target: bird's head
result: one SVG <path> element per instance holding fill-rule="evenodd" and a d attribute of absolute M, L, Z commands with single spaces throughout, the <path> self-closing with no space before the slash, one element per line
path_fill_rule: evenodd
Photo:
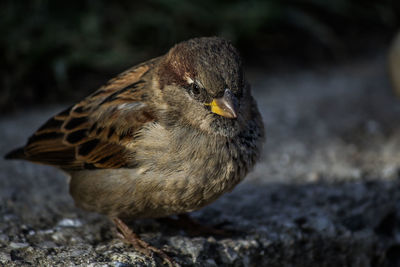
<path fill-rule="evenodd" d="M 161 60 L 158 71 L 160 93 L 163 99 L 168 106 L 168 111 L 166 115 L 171 123 L 179 121 L 201 129 L 209 133 L 231 137 L 237 134 L 244 123 L 247 108 L 246 97 L 251 96 L 245 81 L 240 56 L 231 43 L 221 38 L 212 37 L 210 38 L 196 38 L 175 45 Z"/>

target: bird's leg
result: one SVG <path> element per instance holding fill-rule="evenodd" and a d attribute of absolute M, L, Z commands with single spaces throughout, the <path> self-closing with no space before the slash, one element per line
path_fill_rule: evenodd
<path fill-rule="evenodd" d="M 172 224 L 177 227 L 182 228 L 190 235 L 193 236 L 197 236 L 214 235 L 228 237 L 228 236 L 232 236 L 233 232 L 228 230 L 218 229 L 212 226 L 209 226 L 202 224 L 197 221 L 193 219 L 187 214 L 178 214 L 178 219 L 168 218 L 163 218 L 163 221 Z"/>
<path fill-rule="evenodd" d="M 113 218 L 113 222 L 114 222 L 117 228 L 122 239 L 128 243 L 133 245 L 136 250 L 148 256 L 151 256 L 152 251 L 153 252 L 159 255 L 163 260 L 165 262 L 171 267 L 174 266 L 180 266 L 164 252 L 162 250 L 152 246 L 146 242 L 140 239 L 140 237 L 129 228 L 121 219 L 117 218 Z"/>

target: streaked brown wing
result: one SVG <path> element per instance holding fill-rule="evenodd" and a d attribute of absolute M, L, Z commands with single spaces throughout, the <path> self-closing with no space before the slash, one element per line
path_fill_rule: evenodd
<path fill-rule="evenodd" d="M 135 167 L 135 153 L 129 147 L 137 131 L 146 123 L 155 120 L 154 116 L 149 108 L 143 101 L 147 96 L 144 87 L 146 83 L 143 79 L 156 60 L 153 60 L 135 67 L 121 74 L 82 101 L 51 118 L 30 137 L 25 147 L 13 151 L 8 154 L 8 158 L 18 158 L 45 164 L 54 165 L 67 170 L 73 170 L 97 168 Z"/>

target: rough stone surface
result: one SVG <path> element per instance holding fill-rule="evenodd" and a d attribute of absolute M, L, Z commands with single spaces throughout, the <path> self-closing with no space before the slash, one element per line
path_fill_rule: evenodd
<path fill-rule="evenodd" d="M 134 222 L 131 227 L 147 242 L 162 249 L 183 266 L 400 266 L 400 184 L 398 167 L 400 162 L 400 101 L 395 99 L 390 89 L 383 57 L 370 59 L 317 70 L 293 70 L 287 73 L 252 73 L 251 78 L 267 130 L 267 139 L 262 160 L 248 178 L 234 190 L 203 210 L 193 213 L 192 217 L 205 224 L 219 225 L 224 229 L 235 231 L 231 237 L 198 236 L 192 238 L 182 230 L 156 220 L 142 220 Z M 112 224 L 106 217 L 81 211 L 75 207 L 67 189 L 67 180 L 62 172 L 54 168 L 21 161 L 0 161 L 0 266 L 158 266 L 163 264 L 158 256 L 148 257 L 135 251 L 116 237 Z M 48 107 L 34 110 L 25 110 L 13 115 L 0 118 L 0 155 L 22 143 L 46 119 L 62 107 Z"/>

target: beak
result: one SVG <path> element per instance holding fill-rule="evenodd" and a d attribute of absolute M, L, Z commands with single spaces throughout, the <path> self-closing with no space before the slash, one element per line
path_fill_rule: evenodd
<path fill-rule="evenodd" d="M 237 118 L 237 111 L 238 109 L 237 104 L 238 100 L 237 99 L 232 93 L 229 89 L 225 89 L 224 95 L 220 98 L 216 98 L 210 103 L 205 105 L 211 106 L 211 112 L 212 112 L 219 115 L 224 117 L 233 119 Z"/>

